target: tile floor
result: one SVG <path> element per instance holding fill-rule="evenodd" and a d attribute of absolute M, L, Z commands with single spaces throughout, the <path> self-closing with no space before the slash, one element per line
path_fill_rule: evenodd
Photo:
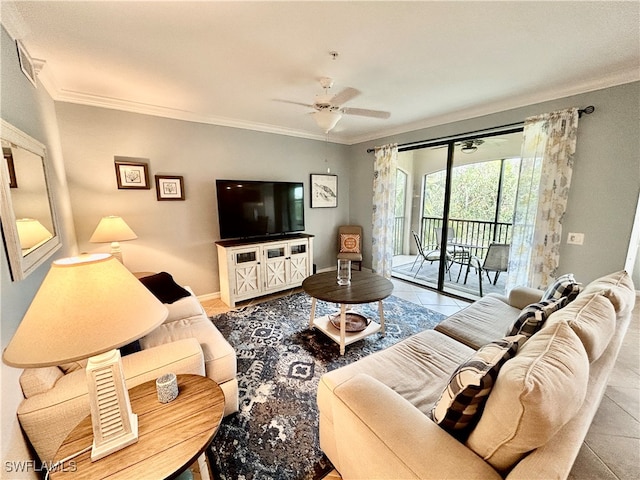
<path fill-rule="evenodd" d="M 609 480 L 640 479 L 640 296 L 636 299 L 636 306 L 629 330 L 623 342 L 619 356 L 609 381 L 605 394 L 577 459 L 569 476 L 570 480 L 596 479 Z M 394 279 L 394 295 L 433 310 L 450 315 L 465 307 L 470 302 L 446 296 L 413 284 Z M 230 310 L 218 299 L 201 302 L 209 315 L 215 315 Z M 332 480 L 341 478 L 334 470 Z"/>

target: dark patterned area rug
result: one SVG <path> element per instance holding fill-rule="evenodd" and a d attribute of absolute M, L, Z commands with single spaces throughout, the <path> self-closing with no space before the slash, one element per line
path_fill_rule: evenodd
<path fill-rule="evenodd" d="M 224 419 L 212 445 L 216 480 L 255 480 L 269 479 L 286 480 L 319 479 L 334 468 L 319 448 L 316 394 L 319 379 L 322 374 L 392 345 L 405 338 L 426 329 L 432 328 L 444 319 L 444 315 L 392 296 L 383 301 L 387 336 L 372 335 L 363 340 L 347 346 L 345 356 L 339 356 L 339 346 L 321 332 L 309 329 L 311 298 L 302 292 L 216 316 L 211 319 L 237 352 L 240 411 Z M 354 310 L 378 322 L 377 303 L 354 306 Z M 319 301 L 315 312 L 319 316 L 337 311 L 337 305 Z"/>

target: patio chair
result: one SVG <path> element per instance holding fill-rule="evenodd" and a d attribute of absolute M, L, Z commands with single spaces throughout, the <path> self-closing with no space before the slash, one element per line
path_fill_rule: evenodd
<path fill-rule="evenodd" d="M 423 265 L 425 261 L 429 261 L 431 264 L 435 261 L 440 261 L 441 255 L 439 248 L 433 249 L 429 249 L 425 250 L 420 239 L 419 235 L 414 231 L 412 231 L 412 234 L 416 243 L 418 253 L 411 268 L 412 272 L 418 259 L 422 259 L 421 260 L 419 267 L 414 275 L 414 279 L 416 277 Z M 451 277 L 449 267 L 450 267 L 451 257 L 447 251 L 445 269 L 449 274 L 450 279 Z"/>
<path fill-rule="evenodd" d="M 482 273 L 486 272 L 487 277 L 492 284 L 496 285 L 500 273 L 508 271 L 510 248 L 510 244 L 491 243 L 488 248 L 487 253 L 483 261 L 475 256 L 471 256 L 468 265 L 464 281 L 465 285 L 466 284 L 470 268 L 475 268 L 479 276 L 479 292 L 481 297 L 483 296 Z M 492 282 L 488 272 L 496 272 Z"/>
<path fill-rule="evenodd" d="M 460 268 L 456 282 L 459 281 L 464 266 L 468 267 L 471 255 L 470 250 L 466 247 L 455 243 L 455 233 L 453 227 L 447 227 L 447 255 L 449 260 L 448 269 L 455 263 L 460 264 Z M 435 228 L 438 249 L 442 243 L 442 236 L 443 228 Z M 449 277 L 451 281 L 451 274 L 449 270 Z"/>

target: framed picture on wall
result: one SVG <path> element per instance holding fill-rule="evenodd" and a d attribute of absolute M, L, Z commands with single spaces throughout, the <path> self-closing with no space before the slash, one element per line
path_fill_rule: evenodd
<path fill-rule="evenodd" d="M 337 175 L 317 174 L 310 174 L 311 208 L 330 208 L 337 207 L 337 197 L 338 191 L 337 187 L 338 179 Z"/>
<path fill-rule="evenodd" d="M 158 201 L 177 200 L 185 200 L 184 185 L 184 180 L 182 176 L 155 175 L 156 191 Z"/>
<path fill-rule="evenodd" d="M 124 157 L 115 157 L 115 164 L 117 183 L 118 189 L 150 189 L 151 187 L 149 182 L 148 163 L 134 160 Z"/>

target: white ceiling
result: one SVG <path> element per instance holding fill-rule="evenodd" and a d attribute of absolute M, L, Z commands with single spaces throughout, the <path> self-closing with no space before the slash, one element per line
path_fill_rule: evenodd
<path fill-rule="evenodd" d="M 47 61 L 39 78 L 55 100 L 105 107 L 195 121 L 319 139 L 326 138 L 305 107 L 277 100 L 312 103 L 315 95 L 322 92 L 317 79 L 327 75 L 335 79 L 334 94 L 349 86 L 362 92 L 344 106 L 390 111 L 391 117 L 386 120 L 345 115 L 329 135 L 329 141 L 350 144 L 633 81 L 640 80 L 640 1 L 442 2 L 319 2 L 163 1 L 140 2 L 2 1 L 2 22 L 13 37 L 21 39 L 32 57 Z M 329 51 L 340 52 L 334 61 Z"/>

